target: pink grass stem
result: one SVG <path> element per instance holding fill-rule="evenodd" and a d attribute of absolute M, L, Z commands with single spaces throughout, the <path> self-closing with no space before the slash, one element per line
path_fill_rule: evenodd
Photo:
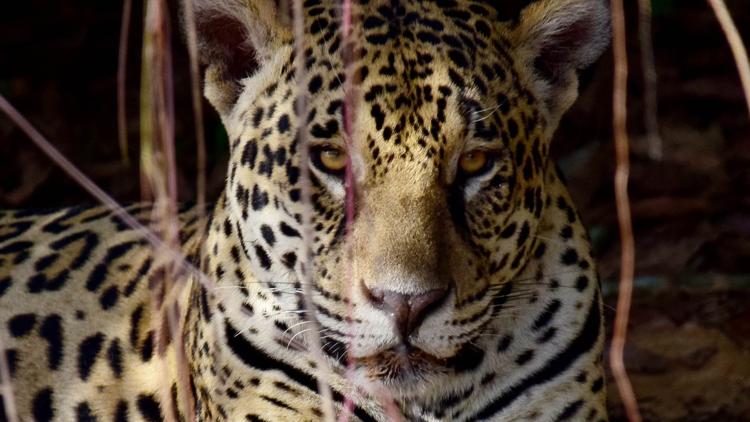
<path fill-rule="evenodd" d="M 626 33 L 624 13 L 622 0 L 611 0 L 613 35 L 613 46 L 615 63 L 613 97 L 614 131 L 616 158 L 615 183 L 615 191 L 617 210 L 621 239 L 621 265 L 617 309 L 609 355 L 612 372 L 630 422 L 641 422 L 636 398 L 624 364 L 624 352 L 632 295 L 635 259 L 635 249 L 628 191 L 629 165 L 629 144 L 627 130 L 627 88 L 628 66 L 626 46 Z"/>

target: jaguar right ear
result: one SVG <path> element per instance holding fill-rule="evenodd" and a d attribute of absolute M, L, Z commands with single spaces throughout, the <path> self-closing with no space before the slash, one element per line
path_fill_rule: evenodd
<path fill-rule="evenodd" d="M 277 49 L 292 39 L 292 33 L 286 9 L 279 7 L 283 0 L 184 0 L 193 2 L 199 53 L 202 64 L 208 65 L 205 76 L 205 94 L 207 98 L 222 116 L 226 116 L 231 110 L 241 92 L 241 80 L 253 74 L 266 64 Z"/>
<path fill-rule="evenodd" d="M 550 121 L 556 125 L 563 113 L 572 105 L 578 94 L 578 81 L 577 72 L 593 63 L 610 43 L 610 13 L 605 0 L 539 0 L 532 3 L 522 11 L 520 20 L 513 33 L 513 41 L 520 56 L 520 63 L 534 88 L 535 92 L 548 108 Z"/>

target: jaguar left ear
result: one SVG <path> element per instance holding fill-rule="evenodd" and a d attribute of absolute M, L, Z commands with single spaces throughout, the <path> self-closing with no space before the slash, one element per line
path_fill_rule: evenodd
<path fill-rule="evenodd" d="M 577 72 L 593 63 L 610 43 L 610 15 L 605 0 L 540 0 L 523 9 L 518 25 L 512 32 L 512 40 L 521 60 L 520 64 L 531 83 L 538 98 L 546 104 L 552 124 L 556 125 L 563 113 L 573 104 L 578 94 L 578 79 Z"/>
<path fill-rule="evenodd" d="M 207 66 L 205 81 L 205 95 L 223 117 L 228 114 L 240 95 L 242 79 L 250 76 L 262 69 L 281 46 L 289 42 L 292 36 L 284 0 L 185 0 L 193 3 L 199 52 L 201 60 Z"/>

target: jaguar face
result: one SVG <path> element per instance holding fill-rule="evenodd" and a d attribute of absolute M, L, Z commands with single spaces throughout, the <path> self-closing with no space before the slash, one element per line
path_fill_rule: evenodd
<path fill-rule="evenodd" d="M 315 0 L 305 2 L 303 65 L 298 62 L 291 28 L 276 11 L 255 30 L 240 20 L 240 44 L 253 52 L 245 57 L 223 50 L 210 50 L 207 95 L 221 113 L 233 144 L 226 192 L 245 255 L 249 258 L 252 287 L 273 300 L 264 312 L 279 320 L 288 341 L 300 340 L 313 331 L 305 320 L 303 285 L 310 282 L 312 306 L 324 350 L 334 364 L 352 367 L 363 384 L 374 383 L 402 391 L 449 376 L 481 359 L 482 332 L 502 314 L 508 284 L 535 252 L 537 230 L 545 202 L 544 176 L 550 138 L 563 111 L 573 102 L 577 85 L 575 70 L 587 64 L 586 53 L 565 56 L 603 32 L 598 17 L 607 10 L 596 1 L 544 1 L 523 11 L 519 23 L 499 21 L 497 10 L 490 3 L 469 1 L 421 2 L 372 1 L 353 4 L 353 32 L 344 38 L 339 4 Z M 554 43 L 575 42 L 553 50 Z M 216 39 L 228 37 L 219 29 Z"/>

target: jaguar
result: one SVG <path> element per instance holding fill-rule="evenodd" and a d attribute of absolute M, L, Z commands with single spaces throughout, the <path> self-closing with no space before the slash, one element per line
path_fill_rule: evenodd
<path fill-rule="evenodd" d="M 601 294 L 587 234 L 548 149 L 561 118 L 578 96 L 579 71 L 592 64 L 609 44 L 609 11 L 603 0 L 540 0 L 517 6 L 499 0 L 305 0 L 292 4 L 269 0 L 192 0 L 200 58 L 205 67 L 205 96 L 219 114 L 231 142 L 224 193 L 206 210 L 186 206 L 167 217 L 140 203 L 124 209 L 138 224 L 101 205 L 54 210 L 11 210 L 0 212 L 0 337 L 4 358 L 1 419 L 79 421 L 107 420 L 292 421 L 314 420 L 607 421 L 602 355 L 604 339 Z"/>

